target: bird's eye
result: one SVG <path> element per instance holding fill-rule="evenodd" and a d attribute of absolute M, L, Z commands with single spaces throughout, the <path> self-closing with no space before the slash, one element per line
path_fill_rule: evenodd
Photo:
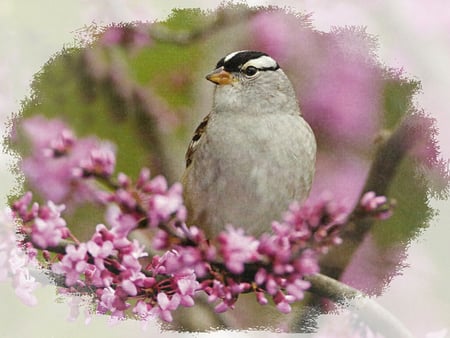
<path fill-rule="evenodd" d="M 247 66 L 249 67 L 246 67 L 243 71 L 245 75 L 250 76 L 254 76 L 258 71 L 256 67 L 252 66 Z"/>

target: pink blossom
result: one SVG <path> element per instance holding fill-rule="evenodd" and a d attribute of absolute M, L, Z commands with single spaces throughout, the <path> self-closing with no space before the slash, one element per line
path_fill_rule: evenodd
<path fill-rule="evenodd" d="M 131 190 L 119 189 L 111 196 L 110 200 L 111 202 L 115 202 L 121 207 L 131 211 L 135 209 L 137 205 L 137 201 Z M 127 184 L 129 183 L 128 181 Z"/>
<path fill-rule="evenodd" d="M 180 183 L 176 183 L 169 188 L 166 179 L 162 176 L 157 176 L 151 180 L 149 170 L 144 167 L 134 185 L 130 178 L 123 174 L 118 175 L 119 188 L 115 191 L 104 198 L 106 203 L 114 203 L 118 206 L 111 209 L 108 218 L 115 228 L 122 226 L 130 231 L 137 225 L 139 220 L 147 216 L 150 227 L 156 227 L 161 224 L 174 222 L 178 228 L 185 221 L 186 217 L 186 209 L 183 204 L 182 193 L 182 187 Z M 146 215 L 142 214 L 145 211 Z"/>
<path fill-rule="evenodd" d="M 140 319 L 144 320 L 148 318 L 152 309 L 153 308 L 151 304 L 142 300 L 139 300 L 133 308 L 133 313 L 137 315 L 139 319 Z"/>
<path fill-rule="evenodd" d="M 99 243 L 97 243 L 93 240 L 87 242 L 86 246 L 88 251 L 92 256 L 94 258 L 94 262 L 95 266 L 102 270 L 105 269 L 104 262 L 105 258 L 106 258 L 112 254 L 114 249 L 113 244 L 112 242 L 108 241 L 100 242 L 102 241 L 96 241 Z"/>
<path fill-rule="evenodd" d="M 88 156 L 79 160 L 79 167 L 75 167 L 72 171 L 76 177 L 89 177 L 93 175 L 101 177 L 106 177 L 110 176 L 113 172 L 115 168 L 115 154 L 110 144 L 106 143 L 101 143 L 96 147 L 90 150 Z"/>
<path fill-rule="evenodd" d="M 149 168 L 148 168 L 145 167 L 140 170 L 138 178 L 136 183 L 136 187 L 140 189 L 144 190 L 144 187 L 150 183 L 151 177 L 151 173 Z M 150 188 L 150 191 L 146 191 L 149 192 L 152 190 Z"/>
<path fill-rule="evenodd" d="M 135 285 L 131 280 L 127 279 L 126 279 L 122 281 L 120 285 L 121 285 L 122 289 L 130 296 L 136 296 L 138 292 L 138 290 Z"/>
<path fill-rule="evenodd" d="M 164 271 L 168 273 L 183 273 L 187 270 L 193 270 L 199 276 L 204 276 L 208 270 L 207 263 L 204 258 L 203 252 L 199 248 L 193 247 L 184 247 L 180 246 L 175 250 L 167 252 L 164 256 L 163 267 L 164 265 Z"/>
<path fill-rule="evenodd" d="M 280 291 L 278 291 L 276 295 L 274 297 L 274 301 L 278 310 L 282 313 L 286 314 L 291 312 L 291 307 L 289 303 L 293 301 L 294 300 L 285 295 Z"/>
<path fill-rule="evenodd" d="M 147 177 L 148 181 L 146 182 L 142 182 L 142 190 L 147 193 L 156 194 L 163 194 L 167 193 L 168 185 L 167 181 L 164 176 L 160 175 L 157 176 L 150 180 L 149 173 L 144 171 L 145 172 L 141 172 L 141 176 L 140 179 Z"/>
<path fill-rule="evenodd" d="M 63 238 L 67 238 L 69 233 L 64 219 L 60 217 L 61 211 L 65 210 L 65 205 L 55 205 L 53 202 L 49 201 L 46 206 L 40 207 L 38 216 L 33 220 L 32 231 L 32 240 L 38 248 L 44 249 L 50 246 L 56 246 Z"/>
<path fill-rule="evenodd" d="M 234 229 L 233 226 L 229 225 L 226 232 L 222 232 L 218 237 L 218 241 L 220 245 L 220 252 L 224 260 L 227 267 L 232 273 L 239 274 L 243 272 L 245 263 L 251 263 L 255 261 L 259 258 L 258 249 L 259 242 L 251 236 L 245 236 L 243 229 Z"/>
<path fill-rule="evenodd" d="M 142 267 L 138 260 L 139 257 L 135 257 L 138 255 L 134 252 L 130 253 L 132 254 L 128 254 L 122 255 L 121 260 L 122 266 L 126 269 L 131 271 L 138 272 L 140 271 Z"/>
<path fill-rule="evenodd" d="M 310 283 L 301 279 L 296 278 L 292 278 L 287 284 L 286 287 L 286 291 L 287 293 L 295 298 L 295 300 L 299 300 L 303 299 L 305 291 L 309 290 L 310 284 Z"/>
<path fill-rule="evenodd" d="M 317 202 L 292 203 L 280 222 L 273 222 L 273 234 L 263 234 L 259 239 L 246 235 L 242 229 L 236 229 L 230 225 L 217 239 L 217 248 L 208 241 L 202 231 L 195 227 L 187 227 L 177 216 L 179 209 L 185 209 L 180 200 L 181 189 L 176 185 L 169 188 L 165 180 L 150 180 L 148 172 L 143 171 L 135 185 L 126 175 L 120 175 L 120 185 L 110 200 L 117 206 L 110 209 L 107 216 L 112 226 L 109 228 L 102 224 L 96 225 L 96 230 L 89 241 L 75 245 L 68 245 L 60 260 L 52 265 L 53 272 L 64 275 L 68 287 L 79 285 L 97 288 L 98 312 L 109 313 L 116 318 L 121 318 L 129 305 L 128 298 L 146 294 L 150 302 L 139 302 L 133 310 L 139 317 L 157 316 L 166 321 L 172 321 L 172 311 L 179 306 L 193 306 L 195 294 L 202 290 L 207 293 L 209 302 L 215 302 L 215 311 L 220 312 L 233 308 L 240 294 L 251 291 L 255 292 L 258 302 L 265 305 L 268 301 L 263 292 L 271 295 L 278 309 L 285 314 L 290 311 L 292 302 L 303 299 L 304 293 L 310 286 L 302 277 L 319 272 L 317 255 L 338 242 L 338 229 L 347 219 L 348 209 L 335 202 L 327 195 Z M 148 202 L 148 208 L 161 208 L 158 212 L 163 215 L 158 222 L 163 225 L 158 231 L 164 233 L 162 240 L 176 239 L 174 244 L 165 244 L 169 250 L 162 257 L 154 256 L 150 264 L 144 269 L 139 259 L 147 255 L 143 246 L 136 240 L 130 240 L 128 236 L 141 213 L 147 213 L 137 209 L 137 200 L 129 198 L 134 188 L 151 200 L 154 196 L 174 196 L 176 203 L 170 205 L 170 211 L 160 212 L 168 207 Z M 60 209 L 53 205 L 42 207 L 33 203 L 29 194 L 15 204 L 15 214 L 27 218 L 32 225 L 36 218 L 51 219 L 59 216 Z M 243 273 L 247 264 L 262 264 L 254 278 L 256 285 L 249 281 L 242 281 L 217 269 L 218 262 L 223 261 L 227 271 L 237 275 Z M 37 230 L 32 227 L 31 236 Z M 198 277 L 205 279 L 200 283 Z M 133 226 L 123 225 L 129 222 Z"/>
<path fill-rule="evenodd" d="M 183 277 L 177 280 L 178 293 L 180 296 L 180 304 L 186 307 L 190 307 L 194 305 L 194 301 L 193 297 L 199 288 L 200 284 L 196 279 L 195 274 L 191 274 Z"/>
<path fill-rule="evenodd" d="M 171 312 L 177 309 L 180 304 L 181 300 L 179 294 L 174 294 L 171 298 L 165 293 L 160 292 L 157 296 L 157 304 L 158 306 L 153 308 L 152 314 L 158 316 L 162 319 L 168 322 L 172 322 L 173 318 Z"/>
<path fill-rule="evenodd" d="M 109 287 L 114 283 L 115 277 L 113 273 L 106 269 L 106 267 L 99 267 L 95 265 L 88 264 L 84 272 L 85 280 L 86 284 L 92 285 L 96 287 Z"/>
<path fill-rule="evenodd" d="M 51 149 L 51 147 L 57 140 L 70 139 L 62 135 L 66 135 L 72 134 L 63 121 L 58 119 L 48 119 L 40 115 L 38 115 L 31 118 L 25 119 L 21 121 L 21 127 L 30 139 L 33 151 L 42 152 L 46 149 Z"/>
<path fill-rule="evenodd" d="M 388 199 L 384 196 L 376 196 L 375 192 L 371 191 L 365 193 L 361 199 L 360 204 L 366 211 L 373 211 L 377 209 L 380 206 L 386 203 Z"/>
<path fill-rule="evenodd" d="M 87 258 L 87 250 L 86 245 L 83 243 L 76 247 L 73 245 L 68 245 L 66 248 L 66 253 L 63 257 L 61 261 L 52 265 L 52 270 L 54 273 L 61 274 L 65 275 L 65 284 L 68 286 L 73 286 L 78 282 L 80 278 L 80 274 L 84 273 L 88 267 Z"/>
<path fill-rule="evenodd" d="M 95 199 L 95 189 L 85 181 L 80 181 L 73 175 L 73 171 L 80 172 L 80 161 L 85 163 L 94 155 L 92 161 L 102 162 L 103 173 L 110 172 L 114 166 L 112 156 L 113 148 L 111 144 L 101 144 L 95 137 L 90 137 L 76 140 L 72 132 L 61 120 L 55 119 L 50 120 L 38 115 L 28 119 L 23 120 L 21 125 L 27 138 L 31 144 L 31 153 L 24 157 L 22 163 L 22 170 L 32 186 L 45 198 L 58 203 L 69 200 L 78 201 Z M 108 149 L 109 155 L 102 156 L 101 149 Z"/>
<path fill-rule="evenodd" d="M 68 129 L 62 129 L 58 135 L 53 139 L 50 140 L 48 148 L 43 148 L 44 155 L 50 158 L 53 157 L 58 157 L 66 155 L 70 151 L 76 140 L 72 131 Z"/>
<path fill-rule="evenodd" d="M 114 250 L 113 244 L 112 242 L 107 240 L 102 242 L 99 239 L 96 243 L 94 240 L 98 238 L 94 236 L 92 240 L 87 242 L 87 247 L 88 251 L 94 258 L 98 258 L 102 259 L 106 258 L 113 253 L 113 248 Z"/>
<path fill-rule="evenodd" d="M 111 228 L 112 233 L 119 237 L 126 237 L 132 230 L 136 228 L 138 224 L 138 220 L 134 214 L 123 213 L 117 204 L 108 206 L 106 218 Z M 123 203 L 122 201 L 118 203 Z"/>
<path fill-rule="evenodd" d="M 311 275 L 319 272 L 320 269 L 318 263 L 318 257 L 317 252 L 311 249 L 305 249 L 298 258 L 294 260 L 293 265 L 295 268 L 295 270 L 300 272 L 305 275 Z"/>
<path fill-rule="evenodd" d="M 389 204 L 388 200 L 386 196 L 377 196 L 374 191 L 370 191 L 365 193 L 362 197 L 360 201 L 360 207 L 369 215 L 377 219 L 384 220 L 388 219 L 392 215 L 393 211 L 392 204 Z"/>
<path fill-rule="evenodd" d="M 184 209 L 182 197 L 182 188 L 181 184 L 177 183 L 165 191 L 160 190 L 160 193 L 155 193 L 149 197 L 148 210 L 148 214 L 149 222 L 151 226 L 157 226 L 161 222 L 167 222 L 172 216 L 177 215 L 180 209 Z M 182 212 L 183 216 L 186 213 Z"/>
<path fill-rule="evenodd" d="M 152 239 L 152 243 L 153 247 L 157 250 L 161 250 L 166 249 L 170 246 L 170 237 L 168 233 L 166 231 L 162 230 L 158 230 Z"/>
<path fill-rule="evenodd" d="M 232 310 L 233 306 L 228 305 L 227 302 L 224 301 L 217 304 L 214 309 L 216 313 L 221 313 L 225 312 L 231 308 Z"/>
<path fill-rule="evenodd" d="M 110 287 L 105 288 L 97 290 L 97 294 L 99 299 L 97 310 L 100 313 L 105 313 L 110 312 L 112 317 L 115 318 L 120 319 L 124 318 L 124 312 L 130 305 L 125 301 L 126 297 L 120 290 L 115 290 Z"/>
<path fill-rule="evenodd" d="M 265 296 L 264 293 L 265 292 L 259 291 L 256 292 L 257 302 L 261 305 L 267 305 L 269 301 L 268 300 Z"/>
<path fill-rule="evenodd" d="M 68 237 L 70 233 L 66 226 L 66 222 L 61 216 L 61 212 L 65 209 L 65 205 L 57 205 L 48 200 L 47 205 L 41 206 L 36 203 L 31 203 L 32 197 L 31 192 L 28 192 L 12 205 L 13 217 L 16 217 L 21 220 L 23 224 L 20 228 L 23 233 L 30 233 L 26 229 L 29 225 L 26 223 L 31 223 L 31 237 L 34 244 L 40 249 L 44 249 L 50 246 L 54 246 L 58 244 L 60 240 Z M 29 253 L 32 254 L 32 249 L 28 248 Z"/>
<path fill-rule="evenodd" d="M 25 193 L 25 194 L 12 204 L 12 211 L 24 222 L 28 222 L 36 217 L 38 213 L 39 207 L 37 203 L 35 203 L 30 207 L 31 202 L 33 197 L 32 193 L 29 191 Z M 15 217 L 12 214 L 11 217 Z"/>
<path fill-rule="evenodd" d="M 237 301 L 239 294 L 248 291 L 252 286 L 248 283 L 239 283 L 230 278 L 224 283 L 217 280 L 204 281 L 202 288 L 208 295 L 208 302 L 214 302 L 218 300 L 220 301 L 215 305 L 215 310 L 217 313 L 221 313 L 233 308 L 236 301 Z"/>
<path fill-rule="evenodd" d="M 340 228 L 346 221 L 349 214 L 350 210 L 343 202 L 339 203 L 335 202 L 330 194 L 326 193 L 321 195 L 321 198 L 317 201 L 308 200 L 302 205 L 296 202 L 292 203 L 289 207 L 289 209 L 285 214 L 283 220 L 287 224 L 295 231 L 288 235 L 290 239 L 295 241 L 299 241 L 304 245 L 308 244 L 322 254 L 327 251 L 329 247 L 340 243 L 339 232 Z M 307 237 L 303 237 L 305 233 L 309 233 Z M 275 232 L 278 233 L 278 228 L 274 228 Z"/>
<path fill-rule="evenodd" d="M 321 201 L 315 203 L 308 201 L 301 205 L 295 202 L 290 205 L 289 210 L 285 213 L 281 222 L 272 222 L 273 234 L 263 234 L 260 238 L 257 250 L 262 260 L 271 261 L 271 270 L 260 267 L 255 275 L 254 280 L 258 286 L 272 296 L 278 309 L 285 314 L 291 310 L 290 303 L 303 299 L 305 291 L 309 288 L 310 284 L 303 280 L 304 276 L 319 272 L 318 258 L 320 253 L 325 252 L 330 246 L 339 244 L 339 229 L 346 221 L 349 212 L 347 208 L 333 201 L 330 196 L 324 195 Z M 265 301 L 257 294 L 258 301 L 263 302 Z"/>

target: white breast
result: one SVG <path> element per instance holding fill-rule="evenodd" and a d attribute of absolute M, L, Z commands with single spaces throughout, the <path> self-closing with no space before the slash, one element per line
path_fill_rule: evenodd
<path fill-rule="evenodd" d="M 222 114 L 215 114 L 209 119 L 207 136 L 197 150 L 195 159 L 186 177 L 186 182 L 190 188 L 189 194 L 195 199 L 190 208 L 192 222 L 211 228 L 210 235 L 217 235 L 228 223 L 244 228 L 249 232 L 256 235 L 270 229 L 271 221 L 280 218 L 282 212 L 286 210 L 291 200 L 302 200 L 308 195 L 313 177 L 316 147 L 314 136 L 309 126 L 299 115 L 287 115 L 269 114 L 262 116 L 241 115 L 232 120 Z"/>

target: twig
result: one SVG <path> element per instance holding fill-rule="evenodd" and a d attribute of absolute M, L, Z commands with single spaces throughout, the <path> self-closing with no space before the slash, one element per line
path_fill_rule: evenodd
<path fill-rule="evenodd" d="M 350 300 L 355 300 L 351 303 L 353 306 L 352 310 L 357 313 L 362 320 L 375 331 L 381 333 L 387 337 L 409 338 L 413 337 L 407 328 L 394 316 L 387 310 L 361 292 L 334 279 L 322 274 L 314 274 L 304 278 L 311 283 L 311 287 L 309 291 L 319 296 L 327 298 L 339 304 L 348 304 Z"/>

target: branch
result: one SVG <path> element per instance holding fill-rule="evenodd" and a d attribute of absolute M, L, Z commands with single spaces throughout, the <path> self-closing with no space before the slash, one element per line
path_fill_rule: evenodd
<path fill-rule="evenodd" d="M 366 183 L 361 193 L 362 197 L 367 191 L 373 191 L 378 195 L 386 195 L 390 185 L 394 178 L 398 168 L 403 159 L 418 140 L 417 133 L 420 127 L 418 124 L 420 121 L 411 116 L 407 116 L 400 123 L 396 129 L 377 149 L 373 163 L 370 169 Z M 344 228 L 341 235 L 343 241 L 341 245 L 332 248 L 329 253 L 321 259 L 321 271 L 325 274 L 338 280 L 350 262 L 353 255 L 361 244 L 365 236 L 371 229 L 375 222 L 373 218 L 358 217 L 361 212 L 359 205 L 355 207 L 350 217 L 350 221 Z"/>
<path fill-rule="evenodd" d="M 311 283 L 310 291 L 318 296 L 327 298 L 338 304 L 342 304 L 347 303 L 351 300 L 357 300 L 357 302 L 353 302 L 354 307 L 353 312 L 357 312 L 360 318 L 375 331 L 383 334 L 383 336 L 389 337 L 408 338 L 413 337 L 407 328 L 395 317 L 387 310 L 361 292 L 336 280 L 322 274 L 314 274 L 304 278 Z"/>
<path fill-rule="evenodd" d="M 338 281 L 326 276 L 322 274 L 308 275 L 304 279 L 312 284 L 308 291 L 318 296 L 329 299 L 337 304 L 347 304 L 351 300 L 358 300 L 353 311 L 358 313 L 361 319 L 375 330 L 387 336 L 394 336 L 400 338 L 404 337 L 407 338 L 412 337 L 411 333 L 403 326 L 403 324 L 388 311 L 359 291 Z M 63 277 L 50 271 L 45 274 L 50 277 L 57 286 L 66 288 Z M 47 248 L 48 251 L 59 253 L 65 253 L 65 247 L 69 242 L 65 241 L 58 246 Z M 96 291 L 88 287 L 76 286 L 77 292 L 83 293 L 87 292 L 92 293 Z M 228 327 L 225 322 L 220 322 L 221 327 Z M 202 305 L 210 307 L 210 304 L 203 301 Z M 257 267 L 250 267 L 250 271 L 256 271 Z M 216 321 L 222 317 L 216 316 Z"/>
<path fill-rule="evenodd" d="M 389 333 L 388 336 L 403 337 L 412 337 L 406 328 L 391 314 L 385 309 L 373 301 L 369 299 L 361 292 L 338 281 L 326 276 L 322 274 L 307 275 L 303 278 L 311 284 L 308 291 L 320 297 L 324 297 L 338 304 L 344 304 L 353 299 L 357 299 L 358 303 L 356 307 L 361 318 L 375 329 L 385 334 Z M 255 264 L 247 264 L 246 269 L 241 276 L 242 279 L 253 281 L 255 272 L 260 268 Z M 53 252 L 61 254 L 65 253 L 65 247 L 71 242 L 67 241 L 62 241 L 59 245 L 47 248 L 47 251 Z M 63 278 L 49 271 L 47 275 L 51 277 L 58 286 L 65 287 Z M 76 286 L 77 292 L 95 292 L 92 288 Z M 226 267 L 220 263 L 215 264 L 216 269 L 225 269 Z M 199 280 L 199 282 L 211 278 L 211 276 L 207 276 Z"/>

